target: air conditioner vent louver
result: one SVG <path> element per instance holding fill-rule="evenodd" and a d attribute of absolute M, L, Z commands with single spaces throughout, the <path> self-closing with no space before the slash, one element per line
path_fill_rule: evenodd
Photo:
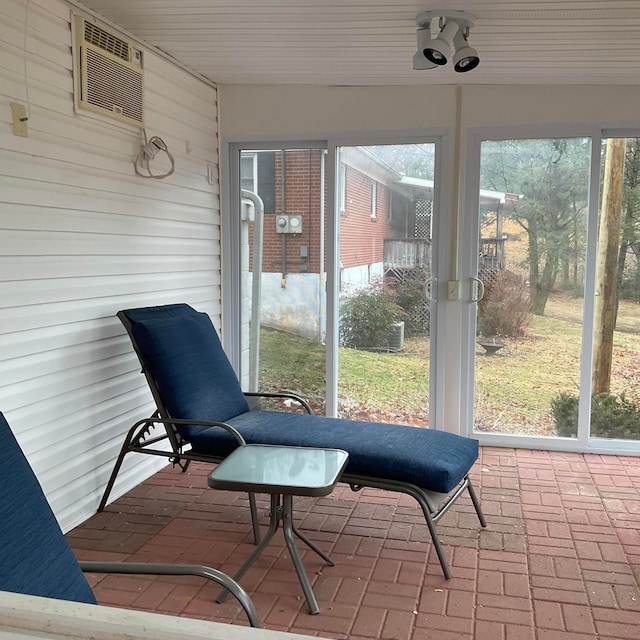
<path fill-rule="evenodd" d="M 129 43 L 106 31 L 95 24 L 85 21 L 84 38 L 85 42 L 89 43 L 126 61 L 130 61 L 129 47 Z"/>
<path fill-rule="evenodd" d="M 144 127 L 144 99 L 143 62 L 142 52 L 123 39 L 81 16 L 76 16 L 76 57 L 80 74 L 76 84 L 78 91 L 77 107 L 98 113 L 138 127 Z"/>
<path fill-rule="evenodd" d="M 142 122 L 143 116 L 142 102 L 139 98 L 143 91 L 142 75 L 108 59 L 88 49 L 86 56 L 87 66 L 87 73 L 91 80 L 88 84 L 85 99 L 90 104 L 137 121 Z"/>

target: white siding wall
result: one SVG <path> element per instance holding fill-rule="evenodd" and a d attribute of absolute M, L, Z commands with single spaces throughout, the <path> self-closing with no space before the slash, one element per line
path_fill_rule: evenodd
<path fill-rule="evenodd" d="M 149 414 L 153 406 L 137 361 L 115 313 L 121 308 L 185 301 L 210 314 L 217 327 L 220 323 L 220 247 L 216 91 L 151 51 L 145 51 L 146 121 L 148 135 L 161 135 L 176 159 L 176 174 L 160 182 L 135 176 L 132 162 L 140 147 L 142 132 L 104 119 L 74 113 L 70 19 L 71 7 L 61 0 L 31 0 L 29 7 L 27 41 L 27 77 L 30 102 L 29 138 L 12 136 L 10 101 L 26 102 L 23 46 L 26 0 L 3 0 L 0 6 L 0 405 L 36 472 L 65 531 L 93 514 L 126 430 L 136 420 Z M 121 493 L 151 473 L 163 461 L 134 455 L 123 471 L 115 493 Z M 207 165 L 211 165 L 214 185 L 207 183 Z"/>

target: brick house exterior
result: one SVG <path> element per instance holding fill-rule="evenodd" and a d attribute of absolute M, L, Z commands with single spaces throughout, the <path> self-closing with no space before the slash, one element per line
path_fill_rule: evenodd
<path fill-rule="evenodd" d="M 312 339 L 323 340 L 326 327 L 325 248 L 329 240 L 326 234 L 324 195 L 326 191 L 325 151 L 304 149 L 244 152 L 241 159 L 241 187 L 258 194 L 264 202 L 262 267 L 260 285 L 260 323 L 264 325 L 294 332 Z M 388 239 L 403 239 L 416 228 L 411 223 L 413 196 L 399 184 L 403 177 L 362 147 L 349 147 L 341 150 L 339 177 L 339 203 L 341 291 L 346 292 L 382 280 L 384 272 L 384 241 Z M 252 262 L 249 258 L 243 278 L 247 303 L 245 318 L 256 294 Z M 283 216 L 300 216 L 299 233 L 278 233 L 278 220 Z M 246 220 L 245 225 L 246 250 L 253 256 L 253 222 Z"/>
<path fill-rule="evenodd" d="M 256 173 L 263 173 L 258 181 L 257 191 L 265 203 L 263 246 L 263 272 L 280 273 L 287 275 L 297 273 L 322 273 L 320 245 L 323 222 L 321 183 L 324 178 L 326 191 L 326 176 L 323 166 L 325 153 L 321 150 L 288 150 L 255 153 L 258 167 Z M 408 211 L 406 196 L 392 190 L 383 178 L 398 180 L 398 176 L 388 168 L 378 167 L 378 172 L 363 172 L 364 161 L 355 162 L 352 157 L 365 154 L 357 148 L 348 149 L 345 165 L 340 172 L 343 194 L 340 200 L 340 262 L 343 269 L 366 267 L 383 262 L 383 240 L 405 238 L 407 224 L 402 215 L 393 216 L 391 212 Z M 279 214 L 300 215 L 302 219 L 302 234 L 281 234 L 277 232 L 276 219 Z M 271 178 L 265 178 L 265 172 L 260 170 L 261 165 L 270 166 Z M 377 162 L 368 155 L 367 162 L 370 167 Z"/>

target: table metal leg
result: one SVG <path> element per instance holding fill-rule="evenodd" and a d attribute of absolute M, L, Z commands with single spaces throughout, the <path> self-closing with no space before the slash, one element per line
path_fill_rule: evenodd
<path fill-rule="evenodd" d="M 295 545 L 294 535 L 294 531 L 292 523 L 292 495 L 283 495 L 283 531 L 285 542 L 288 548 L 297 574 L 308 604 L 310 613 L 317 614 L 320 610 L 307 574 L 298 551 Z"/>
<path fill-rule="evenodd" d="M 329 556 L 320 549 L 301 532 L 295 527 L 292 520 L 291 526 L 293 534 L 294 534 L 316 553 L 331 566 L 335 566 L 335 564 Z"/>
<path fill-rule="evenodd" d="M 271 495 L 271 512 L 270 516 L 269 527 L 266 533 L 249 557 L 238 570 L 234 576 L 234 580 L 238 581 L 246 572 L 260 555 L 272 538 L 278 528 L 281 515 L 280 496 L 276 495 Z M 216 599 L 216 602 L 221 603 L 225 600 L 229 593 L 225 588 L 220 593 Z"/>
<path fill-rule="evenodd" d="M 291 556 L 292 561 L 309 607 L 310 614 L 317 614 L 320 610 L 310 582 L 295 542 L 294 536 L 296 536 L 331 566 L 335 565 L 329 556 L 320 549 L 293 525 L 293 500 L 291 495 L 283 495 L 273 494 L 271 498 L 271 510 L 269 527 L 265 535 L 246 561 L 242 565 L 232 578 L 238 582 L 259 556 L 275 534 L 282 519 L 284 540 Z M 215 602 L 223 603 L 229 592 L 222 589 Z"/>

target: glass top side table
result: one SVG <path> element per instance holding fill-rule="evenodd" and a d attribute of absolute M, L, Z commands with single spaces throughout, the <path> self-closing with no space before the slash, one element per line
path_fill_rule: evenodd
<path fill-rule="evenodd" d="M 290 554 L 309 607 L 310 613 L 315 614 L 320 610 L 294 540 L 294 534 L 333 567 L 333 561 L 293 525 L 292 497 L 296 495 L 305 496 L 324 496 L 332 492 L 348 460 L 348 454 L 344 450 L 288 446 L 256 445 L 250 444 L 237 448 L 208 475 L 208 486 L 217 489 L 254 492 L 271 494 L 271 508 L 269 528 L 265 536 L 234 576 L 234 580 L 239 580 L 260 555 L 282 523 L 284 539 Z M 221 603 L 228 594 L 224 590 L 217 599 Z"/>

